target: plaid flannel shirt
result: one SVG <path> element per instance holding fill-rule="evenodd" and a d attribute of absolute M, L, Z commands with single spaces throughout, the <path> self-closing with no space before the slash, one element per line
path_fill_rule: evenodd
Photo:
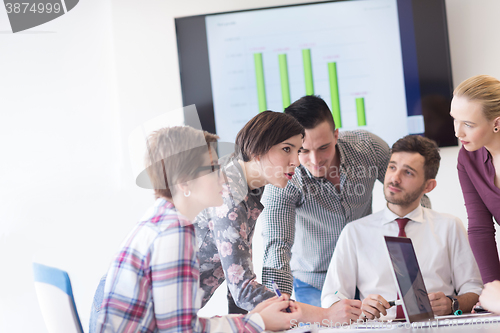
<path fill-rule="evenodd" d="M 99 315 L 97 326 L 97 332 L 210 332 L 262 332 L 265 324 L 259 314 L 225 316 L 206 319 L 197 317 L 203 293 L 199 288 L 199 267 L 197 256 L 195 234 L 193 224 L 176 211 L 173 204 L 163 199 L 158 199 L 153 207 L 127 237 L 114 259 L 108 272 L 102 309 Z"/>

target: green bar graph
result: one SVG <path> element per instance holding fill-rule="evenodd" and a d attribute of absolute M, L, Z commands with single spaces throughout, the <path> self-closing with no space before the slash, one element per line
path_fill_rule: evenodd
<path fill-rule="evenodd" d="M 342 119 L 340 101 L 339 84 L 337 66 L 337 62 L 329 62 L 327 63 L 331 102 L 331 111 L 335 124 L 335 128 L 342 128 Z M 263 57 L 263 53 L 254 53 L 254 61 L 259 112 L 267 110 L 267 102 L 264 71 Z M 278 58 L 280 81 L 283 109 L 287 108 L 291 103 L 290 84 L 287 54 L 278 54 Z M 306 95 L 314 95 L 314 86 L 312 68 L 311 49 L 302 49 L 302 55 Z M 355 98 L 357 121 L 357 126 L 366 126 L 365 97 Z"/>
<path fill-rule="evenodd" d="M 283 106 L 283 110 L 291 104 L 288 72 L 287 59 L 287 55 L 285 54 L 280 54 L 278 55 L 279 63 L 280 76 L 281 86 L 282 98 Z"/>
<path fill-rule="evenodd" d="M 342 128 L 342 123 L 340 109 L 340 101 L 338 85 L 338 79 L 336 62 L 329 62 L 328 65 L 329 81 L 330 85 L 331 105 L 331 109 L 334 120 L 335 126 L 337 128 Z"/>
<path fill-rule="evenodd" d="M 255 53 L 254 56 L 255 70 L 256 80 L 258 99 L 259 112 L 265 111 L 267 110 L 267 106 L 265 86 L 264 73 L 262 53 Z"/>
<path fill-rule="evenodd" d="M 302 52 L 303 64 L 304 70 L 304 74 L 306 89 L 306 95 L 314 95 L 313 73 L 312 72 L 311 50 L 309 49 L 303 49 Z"/>
<path fill-rule="evenodd" d="M 365 107 L 364 98 L 360 97 L 362 98 L 356 98 L 356 104 L 357 116 L 358 126 L 366 126 L 366 120 Z"/>

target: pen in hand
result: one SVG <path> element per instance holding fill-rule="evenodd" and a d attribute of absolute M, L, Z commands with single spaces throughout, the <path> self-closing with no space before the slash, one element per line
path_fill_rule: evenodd
<path fill-rule="evenodd" d="M 388 302 L 391 307 L 398 305 L 402 305 L 403 304 L 401 299 L 397 299 L 399 300 L 391 301 Z"/>
<path fill-rule="evenodd" d="M 341 292 L 337 290 L 335 293 L 335 297 L 336 296 L 341 300 L 348 299 L 348 297 L 347 297 L 341 293 Z"/>
<path fill-rule="evenodd" d="M 274 281 L 271 281 L 271 284 L 275 293 L 278 297 L 281 297 L 282 295 L 277 285 Z M 291 313 L 291 310 L 288 306 L 286 309 L 286 312 Z"/>
<path fill-rule="evenodd" d="M 401 305 L 403 304 L 401 299 L 397 299 L 399 300 L 392 301 L 388 301 L 389 305 L 392 307 L 397 305 Z M 340 291 L 336 291 L 335 294 L 336 296 L 342 300 L 343 299 L 348 299 L 347 297 L 343 295 Z"/>

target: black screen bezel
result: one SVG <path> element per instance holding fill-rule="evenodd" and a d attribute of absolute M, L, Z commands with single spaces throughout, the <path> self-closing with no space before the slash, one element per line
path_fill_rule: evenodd
<path fill-rule="evenodd" d="M 436 141 L 440 147 L 451 146 L 458 146 L 458 141 L 454 134 L 453 121 L 449 114 L 449 110 L 453 89 L 450 53 L 446 15 L 445 0 L 411 0 L 411 7 L 413 19 L 414 40 L 418 69 L 418 88 L 420 92 L 420 99 L 412 98 L 411 93 L 416 84 L 407 78 L 407 72 L 405 67 L 405 86 L 407 93 L 407 114 L 412 115 L 414 110 L 424 108 L 429 111 L 423 113 L 426 132 L 422 134 Z M 208 48 L 205 21 L 205 16 L 230 13 L 263 10 L 296 6 L 305 6 L 330 2 L 348 1 L 350 0 L 334 0 L 323 2 L 317 2 L 270 7 L 175 18 L 181 86 L 183 105 L 196 104 L 203 130 L 216 133 L 209 62 Z M 397 0 L 399 5 L 409 0 Z M 421 104 L 430 100 L 430 106 Z M 403 58 L 405 53 L 403 49 Z"/>
<path fill-rule="evenodd" d="M 417 279 L 420 279 L 425 290 L 427 295 L 427 290 L 425 286 L 425 282 L 424 282 L 415 252 L 410 238 L 398 237 L 384 236 L 386 245 L 389 252 L 389 243 L 399 243 L 410 244 L 412 249 L 414 258 L 416 262 L 418 269 L 418 274 Z M 404 304 L 405 310 L 406 315 L 411 323 L 414 322 L 426 321 L 434 319 L 434 314 L 431 309 L 431 312 L 417 314 L 415 315 L 409 316 L 406 308 L 406 304 Z M 395 272 L 394 275 L 396 282 L 399 294 L 403 295 L 401 288 L 401 284 Z M 391 259 L 391 268 L 395 269 L 394 264 Z M 429 304 L 430 307 L 430 301 Z"/>

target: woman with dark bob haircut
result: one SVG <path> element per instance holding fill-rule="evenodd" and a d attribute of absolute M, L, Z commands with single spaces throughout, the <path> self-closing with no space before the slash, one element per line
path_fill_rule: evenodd
<path fill-rule="evenodd" d="M 198 215 L 195 224 L 199 244 L 200 276 L 201 287 L 204 291 L 203 306 L 209 300 L 217 288 L 226 280 L 229 290 L 228 295 L 229 313 L 244 313 L 253 309 L 259 303 L 274 296 L 274 292 L 256 281 L 256 275 L 253 270 L 252 257 L 252 239 L 257 219 L 264 208 L 260 201 L 266 183 L 283 189 L 293 176 L 295 168 L 299 165 L 298 154 L 302 144 L 305 131 L 296 119 L 282 112 L 264 111 L 250 120 L 237 134 L 235 152 L 220 160 L 226 178 L 223 187 L 223 206 L 208 208 Z"/>

